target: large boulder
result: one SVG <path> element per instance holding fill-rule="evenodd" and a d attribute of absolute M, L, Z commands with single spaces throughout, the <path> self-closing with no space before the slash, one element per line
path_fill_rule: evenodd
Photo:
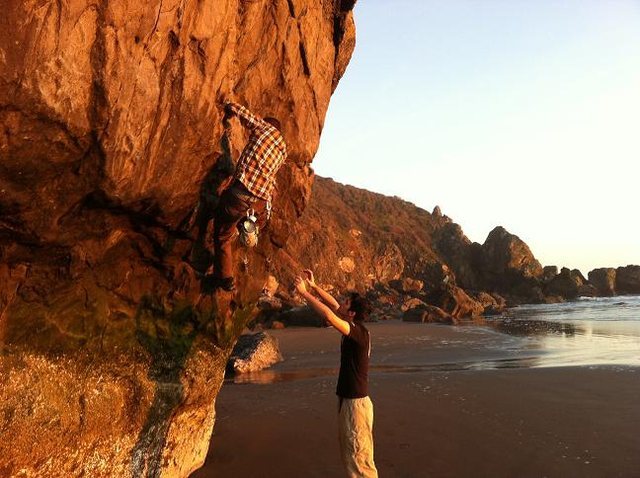
<path fill-rule="evenodd" d="M 484 310 L 483 315 L 494 315 L 501 314 L 507 307 L 505 299 L 498 294 L 495 293 L 491 294 L 484 292 L 479 292 L 471 294 L 472 298 L 482 305 Z"/>
<path fill-rule="evenodd" d="M 599 296 L 598 290 L 597 290 L 595 286 L 587 282 L 579 287 L 579 292 L 578 290 L 579 297 L 595 297 Z"/>
<path fill-rule="evenodd" d="M 441 309 L 456 319 L 461 318 L 477 317 L 483 314 L 484 308 L 480 303 L 472 298 L 462 288 L 449 284 L 443 284 L 443 285 L 430 291 L 427 295 L 427 302 Z"/>
<path fill-rule="evenodd" d="M 640 265 L 629 265 L 625 267 L 620 267 L 616 269 L 616 292 L 622 294 L 640 294 Z"/>
<path fill-rule="evenodd" d="M 482 247 L 485 260 L 486 272 L 502 274 L 510 272 L 515 272 L 526 278 L 541 278 L 543 271 L 542 266 L 535 258 L 527 245 L 518 236 L 511 234 L 502 227 L 498 226 L 490 232 Z"/>
<path fill-rule="evenodd" d="M 402 320 L 406 322 L 432 323 L 453 324 L 457 324 L 457 319 L 448 313 L 436 306 L 424 304 L 407 310 L 403 313 Z"/>
<path fill-rule="evenodd" d="M 282 245 L 308 202 L 313 176 L 309 165 L 317 149 L 330 97 L 347 65 L 354 46 L 353 0 L 304 0 L 251 2 L 228 0 L 88 1 L 31 2 L 4 0 L 0 22 L 0 370 L 4 380 L 0 394 L 0 468 L 2 476 L 186 476 L 203 463 L 215 418 L 214 405 L 231 347 L 251 316 L 271 266 L 272 245 Z M 222 124 L 224 98 L 245 104 L 258 114 L 279 117 L 290 158 L 279 173 L 273 220 L 258 249 L 237 253 L 238 295 L 211 294 L 211 283 L 200 275 L 210 266 L 209 219 L 217 204 L 216 187 L 230 172 L 247 136 L 234 118 L 227 135 Z"/>
<path fill-rule="evenodd" d="M 590 285 L 578 269 L 571 270 L 567 268 L 562 268 L 560 273 L 545 286 L 545 293 L 550 296 L 559 296 L 565 299 L 572 300 L 582 296 L 594 297 L 597 292 L 593 285 Z"/>
<path fill-rule="evenodd" d="M 596 288 L 598 296 L 614 296 L 616 293 L 616 269 L 612 268 L 599 268 L 593 270 L 588 273 L 588 281 Z"/>
<path fill-rule="evenodd" d="M 502 227 L 498 226 L 491 231 L 478 253 L 478 263 L 483 279 L 482 289 L 493 291 L 510 296 L 515 296 L 521 301 L 537 302 L 542 300 L 540 288 L 540 280 L 543 275 L 543 269 L 532 253 L 526 243 L 517 236 L 510 233 Z"/>
<path fill-rule="evenodd" d="M 414 297 L 412 297 L 404 301 L 400 308 L 401 312 L 405 312 L 416 307 L 426 305 L 426 303 L 419 299 Z"/>
<path fill-rule="evenodd" d="M 277 338 L 265 332 L 260 332 L 253 334 L 245 334 L 241 335 L 235 345 L 231 354 L 227 368 L 234 373 L 243 373 L 256 372 L 262 370 L 282 361 L 283 359 Z"/>

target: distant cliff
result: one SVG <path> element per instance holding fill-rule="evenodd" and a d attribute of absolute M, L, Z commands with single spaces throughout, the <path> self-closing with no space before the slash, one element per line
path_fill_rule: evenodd
<path fill-rule="evenodd" d="M 476 299 L 484 292 L 504 297 L 509 304 L 551 302 L 573 299 L 581 295 L 605 295 L 640 292 L 640 266 L 612 269 L 598 269 L 589 273 L 589 281 L 578 272 L 565 269 L 558 273 L 557 267 L 542 267 L 526 243 L 500 226 L 491 231 L 483 244 L 474 243 L 467 238 L 459 225 L 441 212 L 438 206 L 430 213 L 396 197 L 388 197 L 316 176 L 309 206 L 299 221 L 292 226 L 290 239 L 278 258 L 279 274 L 288 281 L 299 268 L 310 267 L 316 271 L 319 280 L 342 291 L 353 289 L 370 290 L 382 284 L 396 284 L 396 288 L 401 287 L 400 282 L 410 280 L 422 282 L 423 299 L 428 299 L 428 291 L 440 288 L 445 276 L 449 284 L 454 284 Z"/>

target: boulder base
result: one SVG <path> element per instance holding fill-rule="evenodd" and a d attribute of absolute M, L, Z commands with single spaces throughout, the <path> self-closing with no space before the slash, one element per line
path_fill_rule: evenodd
<path fill-rule="evenodd" d="M 435 306 L 425 304 L 410 309 L 405 312 L 402 317 L 402 320 L 406 322 L 435 323 L 455 324 L 457 321 L 452 315 Z"/>
<path fill-rule="evenodd" d="M 241 373 L 256 372 L 269 367 L 283 360 L 279 347 L 277 339 L 273 336 L 264 332 L 253 334 L 241 335 L 232 352 L 227 368 L 235 373 Z"/>

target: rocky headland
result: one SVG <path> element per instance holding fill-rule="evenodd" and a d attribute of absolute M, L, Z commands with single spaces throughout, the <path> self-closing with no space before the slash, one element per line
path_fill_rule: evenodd
<path fill-rule="evenodd" d="M 366 292 L 375 304 L 374 319 L 399 318 L 410 321 L 455 323 L 460 319 L 500 313 L 507 307 L 525 303 L 547 303 L 573 300 L 581 296 L 593 297 L 640 293 L 640 266 L 632 265 L 616 268 L 599 268 L 588 273 L 588 279 L 578 270 L 541 265 L 525 242 L 501 226 L 494 227 L 483 244 L 470 241 L 459 226 L 437 207 L 430 213 L 396 197 L 388 197 L 316 176 L 309 205 L 298 222 L 292 225 L 290 237 L 285 247 L 277 253 L 274 273 L 285 286 L 269 292 L 270 299 L 262 301 L 261 321 L 276 327 L 301 324 L 322 325 L 321 321 L 311 318 L 308 310 L 302 308 L 287 288 L 296 272 L 304 268 L 312 268 L 323 285 L 338 295 L 351 290 Z"/>

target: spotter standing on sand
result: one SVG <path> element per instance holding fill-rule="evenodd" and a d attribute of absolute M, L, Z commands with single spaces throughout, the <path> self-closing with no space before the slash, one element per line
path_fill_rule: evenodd
<path fill-rule="evenodd" d="M 287 157 L 286 145 L 280 131 L 281 127 L 277 119 L 270 117 L 263 119 L 253 114 L 246 107 L 227 101 L 225 105 L 224 123 L 231 116 L 237 116 L 241 124 L 250 131 L 250 136 L 239 158 L 235 173 L 225 182 L 227 187 L 221 197 L 214 219 L 214 278 L 216 286 L 227 291 L 235 291 L 235 284 L 233 273 L 233 255 L 232 242 L 236 234 L 238 222 L 252 212 L 257 218 L 257 223 L 260 228 L 266 223 L 271 206 L 272 193 L 275 185 L 275 176 Z"/>
<path fill-rule="evenodd" d="M 336 393 L 339 398 L 339 437 L 342 460 L 349 478 L 374 478 L 378 476 L 374 461 L 373 446 L 373 406 L 368 394 L 368 373 L 371 345 L 369 332 L 363 324 L 371 310 L 368 301 L 359 294 L 353 293 L 343 304 L 339 304 L 335 298 L 316 284 L 311 270 L 302 271 L 307 280 L 299 276 L 295 280 L 296 290 L 314 310 L 323 316 L 342 336 L 340 369 Z M 319 299 L 310 292 L 315 290 Z"/>

